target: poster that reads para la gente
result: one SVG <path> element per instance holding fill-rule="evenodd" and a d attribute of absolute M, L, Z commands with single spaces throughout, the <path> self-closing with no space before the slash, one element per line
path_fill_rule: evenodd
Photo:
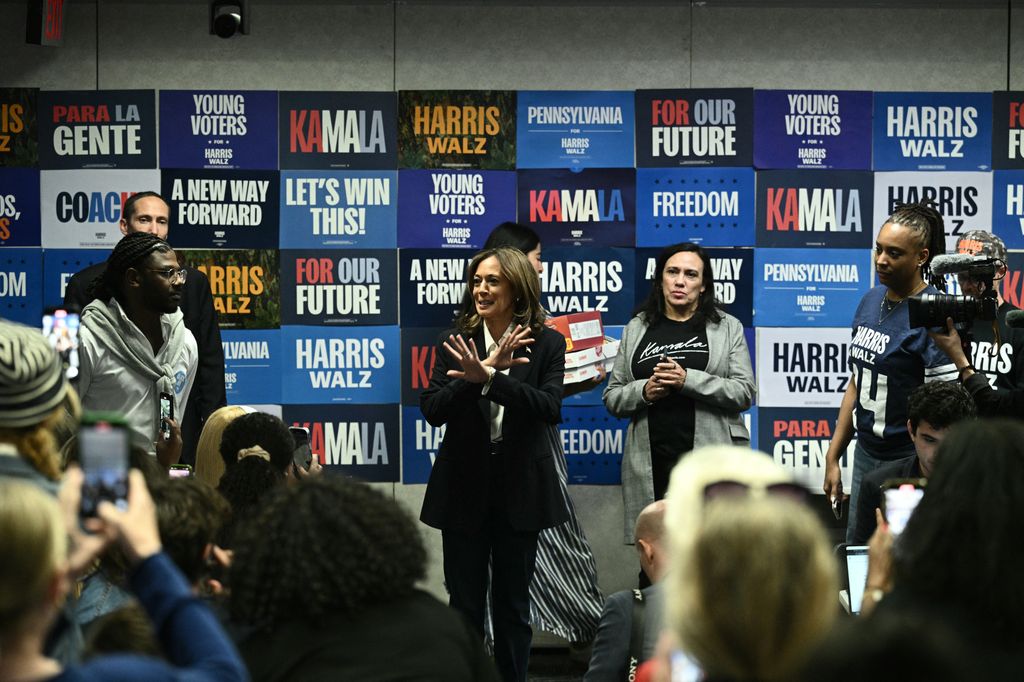
<path fill-rule="evenodd" d="M 630 91 L 518 91 L 517 142 L 517 168 L 606 168 L 634 166 L 634 94 Z"/>
<path fill-rule="evenodd" d="M 992 152 L 992 168 L 999 170 L 1024 170 L 1024 91 L 997 91 L 993 93 Z"/>
<path fill-rule="evenodd" d="M 226 329 L 221 332 L 221 343 L 225 359 L 224 376 L 228 404 L 249 404 L 260 403 L 277 404 L 281 402 L 281 376 L 282 354 L 279 330 Z"/>
<path fill-rule="evenodd" d="M 592 248 L 555 247 L 544 250 L 544 268 L 541 274 L 541 303 L 552 316 L 589 311 L 601 312 L 603 324 L 626 324 L 630 317 L 634 299 L 633 291 L 635 259 L 633 250 L 624 248 Z"/>
<path fill-rule="evenodd" d="M 848 354 L 851 336 L 849 327 L 838 328 L 760 327 L 757 331 L 758 405 L 762 407 L 826 407 L 838 409 L 846 391 L 850 377 Z"/>
<path fill-rule="evenodd" d="M 789 471 L 795 480 L 814 494 L 823 494 L 822 488 L 825 474 L 825 457 L 834 432 L 837 410 L 832 408 L 800 407 L 759 407 L 757 420 L 758 436 L 758 449 L 771 455 L 775 462 Z M 854 456 L 855 440 L 851 440 L 847 450 L 839 458 L 843 490 L 851 490 Z"/>
<path fill-rule="evenodd" d="M 988 171 L 992 165 L 992 93 L 904 92 L 875 92 L 874 97 L 873 136 L 873 169 L 877 171 Z"/>
<path fill-rule="evenodd" d="M 396 170 L 398 157 L 397 126 L 397 95 L 393 92 L 360 92 L 284 91 L 279 93 L 278 127 L 280 168 L 284 170 Z"/>
<path fill-rule="evenodd" d="M 635 242 L 635 171 L 631 169 L 585 169 L 580 171 L 562 170 L 522 170 L 518 172 L 518 222 L 533 228 L 546 246 L 633 246 Z"/>
<path fill-rule="evenodd" d="M 993 176 L 993 200 L 992 231 L 1003 240 L 1008 249 L 1024 249 L 1024 170 L 994 171 Z"/>
<path fill-rule="evenodd" d="M 105 263 L 111 253 L 110 249 L 47 249 L 43 250 L 43 306 L 62 306 L 68 284 L 74 275 L 97 263 Z"/>
<path fill-rule="evenodd" d="M 482 247 L 493 228 L 501 223 L 516 220 L 516 174 L 510 171 L 453 170 L 401 170 L 399 174 L 399 207 L 398 212 L 399 248 L 446 248 L 478 250 Z"/>
<path fill-rule="evenodd" d="M 286 326 L 281 329 L 284 355 L 282 401 L 286 404 L 328 404 L 341 403 L 364 404 L 398 404 L 400 400 L 400 368 L 401 364 L 399 330 L 397 326 L 332 327 Z"/>
<path fill-rule="evenodd" d="M 41 242 L 44 248 L 111 248 L 123 237 L 120 227 L 123 206 L 129 197 L 140 192 L 152 191 L 160 186 L 160 171 L 154 170 L 85 170 L 41 171 L 39 196 L 42 228 Z M 172 218 L 172 236 L 175 225 Z M 176 235 L 172 239 L 177 244 Z"/>
<path fill-rule="evenodd" d="M 97 168 L 156 169 L 156 117 L 155 94 L 153 90 L 80 90 L 76 91 L 41 91 L 38 96 L 39 164 L 42 169 L 74 169 Z"/>
<path fill-rule="evenodd" d="M 0 88 L 0 167 L 38 167 L 38 141 L 37 108 L 38 88 Z"/>
<path fill-rule="evenodd" d="M 753 161 L 753 89 L 676 89 L 672 90 L 636 90 L 636 167 L 721 166 L 750 167 Z"/>
<path fill-rule="evenodd" d="M 4 167 L 0 164 L 0 247 L 17 246 L 41 246 L 40 186 L 40 170 L 29 168 Z"/>
<path fill-rule="evenodd" d="M 754 128 L 754 165 L 759 169 L 812 169 L 865 170 L 871 168 L 872 93 L 868 91 L 778 90 L 754 90 L 754 109 L 756 116 Z"/>
<path fill-rule="evenodd" d="M 873 241 L 870 226 L 874 186 L 872 173 L 868 171 L 757 171 L 757 200 L 756 245 L 760 247 L 793 247 L 868 248 Z"/>
<path fill-rule="evenodd" d="M 278 247 L 279 205 L 279 176 L 277 171 L 237 171 L 164 169 L 161 180 L 161 194 L 170 202 L 170 220 L 174 245 L 190 248 L 265 249 Z"/>
<path fill-rule="evenodd" d="M 300 405 L 288 404 L 283 407 L 283 419 L 289 426 L 306 427 L 310 433 L 310 447 L 313 454 L 329 474 L 338 474 L 369 482 L 395 482 L 399 480 L 400 462 L 399 405 Z"/>
<path fill-rule="evenodd" d="M 512 170 L 516 167 L 516 91 L 481 90 L 477 91 L 422 90 L 398 92 L 399 168 L 426 168 Z"/>
<path fill-rule="evenodd" d="M 562 409 L 563 422 L 559 425 L 559 433 L 568 469 L 568 483 L 587 485 L 617 485 L 621 483 L 621 466 L 626 430 L 629 424 L 629 419 L 619 419 L 611 416 L 603 406 L 569 406 Z"/>
<path fill-rule="evenodd" d="M 768 248 L 755 250 L 755 271 L 757 275 L 754 298 L 754 320 L 758 327 L 773 326 L 840 327 L 848 324 L 862 297 L 871 287 L 871 252 L 867 249 L 797 249 Z"/>
<path fill-rule="evenodd" d="M 401 249 L 399 255 L 400 324 L 404 327 L 447 327 L 453 321 L 467 287 L 468 267 L 473 253 L 468 251 L 456 252 L 440 249 Z"/>
<path fill-rule="evenodd" d="M 37 248 L 5 248 L 0 251 L 0 317 L 34 327 L 39 325 L 43 308 L 42 303 L 43 280 L 42 269 L 42 251 Z"/>
<path fill-rule="evenodd" d="M 227 91 L 161 90 L 159 97 L 160 125 L 160 164 L 166 168 L 251 169 L 277 169 L 277 93 L 272 91 Z"/>
<path fill-rule="evenodd" d="M 397 243 L 397 198 L 398 176 L 397 171 L 283 171 L 281 175 L 280 240 L 282 248 L 306 249 L 321 248 L 394 248 Z"/>
<path fill-rule="evenodd" d="M 752 246 L 754 242 L 755 204 L 755 173 L 751 168 L 710 168 L 642 168 L 636 170 L 636 199 L 637 213 L 636 242 L 638 247 L 661 246 L 683 242 L 691 242 L 706 246 Z"/>
<path fill-rule="evenodd" d="M 208 280 L 220 329 L 275 329 L 280 326 L 281 314 L 280 305 L 281 295 L 278 251 L 270 249 L 209 249 L 177 249 L 179 262 L 202 272 Z"/>
<path fill-rule="evenodd" d="M 284 325 L 397 325 L 398 296 L 397 281 L 397 255 L 394 249 L 351 249 L 347 250 L 281 250 L 281 280 L 282 284 L 281 319 Z"/>

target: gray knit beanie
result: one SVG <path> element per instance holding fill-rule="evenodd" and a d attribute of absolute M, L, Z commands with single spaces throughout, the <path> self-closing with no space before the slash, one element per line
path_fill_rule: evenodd
<path fill-rule="evenodd" d="M 19 428 L 32 426 L 41 422 L 58 407 L 64 399 L 67 391 L 67 383 L 61 361 L 40 330 L 0 319 L 0 428 Z"/>

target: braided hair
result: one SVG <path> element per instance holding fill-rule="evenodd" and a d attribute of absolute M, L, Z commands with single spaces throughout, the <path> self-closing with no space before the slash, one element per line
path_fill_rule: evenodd
<path fill-rule="evenodd" d="M 930 265 L 931 261 L 934 257 L 945 253 L 945 234 L 943 218 L 930 201 L 922 201 L 917 203 L 898 204 L 885 222 L 902 225 L 918 235 L 922 247 L 928 249 L 928 257 L 921 267 L 922 279 L 945 292 L 945 278 L 941 275 L 936 275 L 931 272 Z"/>
<path fill-rule="evenodd" d="M 123 293 L 122 288 L 123 279 L 127 270 L 138 266 L 153 252 L 168 252 L 173 250 L 166 241 L 152 234 L 141 232 L 135 232 L 124 236 L 117 244 L 106 262 L 106 270 L 88 286 L 88 295 L 93 299 L 108 300 L 113 297 L 119 297 Z"/>

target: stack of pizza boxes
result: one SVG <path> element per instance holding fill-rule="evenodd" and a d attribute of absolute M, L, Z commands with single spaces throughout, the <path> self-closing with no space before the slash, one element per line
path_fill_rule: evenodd
<path fill-rule="evenodd" d="M 600 367 L 610 373 L 619 345 L 619 341 L 605 336 L 600 311 L 588 311 L 550 318 L 545 322 L 548 326 L 562 334 L 566 341 L 565 372 L 564 384 L 571 384 L 600 376 Z"/>

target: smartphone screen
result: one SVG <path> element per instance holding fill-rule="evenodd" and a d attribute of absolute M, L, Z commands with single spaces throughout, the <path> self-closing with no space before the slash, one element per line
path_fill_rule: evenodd
<path fill-rule="evenodd" d="M 902 533 L 914 510 L 924 494 L 924 490 L 909 483 L 905 483 L 893 488 L 885 489 L 884 494 L 885 515 L 891 532 L 895 535 Z"/>
<path fill-rule="evenodd" d="M 109 501 L 122 510 L 127 509 L 128 479 L 128 455 L 129 441 L 127 429 L 101 422 L 91 426 L 83 426 L 79 432 L 80 460 L 84 476 L 80 508 L 82 516 L 95 516 L 99 503 L 104 500 Z"/>
<path fill-rule="evenodd" d="M 68 379 L 76 379 L 79 373 L 78 335 L 80 323 L 79 315 L 61 308 L 49 308 L 43 313 L 41 325 L 43 334 L 61 358 Z"/>
<path fill-rule="evenodd" d="M 170 466 L 169 473 L 168 471 L 170 477 L 180 477 L 187 478 L 192 476 L 192 467 L 187 464 L 175 464 Z"/>
<path fill-rule="evenodd" d="M 308 428 L 304 427 L 293 426 L 288 428 L 292 435 L 295 446 L 293 453 L 293 460 L 295 465 L 304 469 L 308 470 L 310 466 L 312 458 L 312 454 L 310 444 L 310 433 Z"/>
<path fill-rule="evenodd" d="M 167 393 L 160 393 L 161 432 L 164 440 L 170 439 L 170 427 L 166 420 L 174 418 L 173 411 L 173 397 Z"/>

